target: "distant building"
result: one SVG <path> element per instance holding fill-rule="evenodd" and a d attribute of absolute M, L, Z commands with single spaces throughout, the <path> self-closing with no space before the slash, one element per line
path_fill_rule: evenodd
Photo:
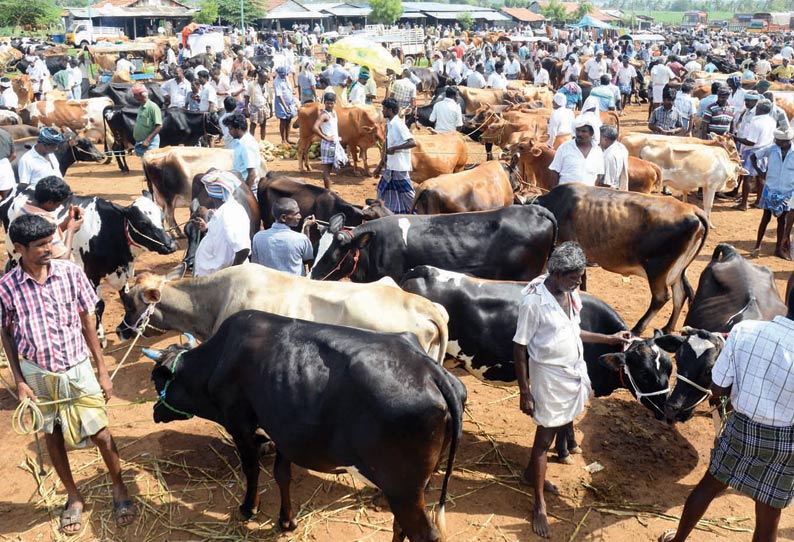
<path fill-rule="evenodd" d="M 104 0 L 90 6 L 90 18 L 95 26 L 106 26 L 123 28 L 127 36 L 133 39 L 137 37 L 157 35 L 157 31 L 161 24 L 169 25 L 175 29 L 181 28 L 190 22 L 193 16 L 198 10 L 174 0 Z M 89 18 L 89 9 L 81 7 L 64 7 L 64 17 L 67 27 L 74 20 L 85 20 Z"/>

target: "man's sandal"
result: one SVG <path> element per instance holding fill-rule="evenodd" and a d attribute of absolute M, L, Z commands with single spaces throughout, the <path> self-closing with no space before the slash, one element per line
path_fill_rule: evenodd
<path fill-rule="evenodd" d="M 70 536 L 79 534 L 82 529 L 82 514 L 83 510 L 80 508 L 69 508 L 68 503 L 60 514 L 60 529 L 63 534 Z"/>
<path fill-rule="evenodd" d="M 121 527 L 129 525 L 132 521 L 135 515 L 135 510 L 133 502 L 130 500 L 125 500 L 114 503 L 114 516 L 117 525 Z"/>

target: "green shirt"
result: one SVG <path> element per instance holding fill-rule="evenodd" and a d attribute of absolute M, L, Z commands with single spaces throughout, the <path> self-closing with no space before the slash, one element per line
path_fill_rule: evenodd
<path fill-rule="evenodd" d="M 152 100 L 147 100 L 145 104 L 140 107 L 133 131 L 133 137 L 136 142 L 143 141 L 154 129 L 158 125 L 162 125 L 162 114 L 160 109 Z"/>

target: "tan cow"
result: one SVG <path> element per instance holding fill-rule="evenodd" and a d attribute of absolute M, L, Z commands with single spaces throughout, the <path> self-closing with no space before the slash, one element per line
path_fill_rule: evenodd
<path fill-rule="evenodd" d="M 24 75 L 11 77 L 12 87 L 18 99 L 18 110 L 24 108 L 34 100 L 34 95 L 29 75 Z"/>
<path fill-rule="evenodd" d="M 733 139 L 730 135 L 714 135 L 713 139 L 707 140 L 692 137 L 676 136 L 668 136 L 659 134 L 639 133 L 629 133 L 618 138 L 626 147 L 630 155 L 635 156 L 639 156 L 641 149 L 650 145 L 671 144 L 697 144 L 706 146 L 719 147 L 723 148 L 734 161 L 740 159 L 736 145 Z"/>
<path fill-rule="evenodd" d="M 463 135 L 457 132 L 450 132 L 441 134 L 421 135 L 417 134 L 413 135 L 417 145 L 411 152 L 412 165 L 411 180 L 416 183 L 421 183 L 427 180 L 445 174 L 459 172 L 463 170 L 468 161 L 468 148 Z"/>
<path fill-rule="evenodd" d="M 111 132 L 105 130 L 104 125 L 103 112 L 106 107 L 113 105 L 113 101 L 106 97 L 100 97 L 81 100 L 70 100 L 40 101 L 32 103 L 21 110 L 20 114 L 24 123 L 32 126 L 56 128 L 60 130 L 68 129 L 76 133 L 81 137 L 86 137 L 96 143 L 104 142 L 107 134 L 108 146 L 112 146 L 112 139 Z"/>
<path fill-rule="evenodd" d="M 639 157 L 659 166 L 662 170 L 663 184 L 681 192 L 686 203 L 689 191 L 703 190 L 703 207 L 712 228 L 711 213 L 714 198 L 717 192 L 731 190 L 736 187 L 739 175 L 748 175 L 747 171 L 741 167 L 741 161 L 731 159 L 727 151 L 720 147 L 697 144 L 676 144 L 666 143 L 644 146 L 639 153 Z"/>
<path fill-rule="evenodd" d="M 368 283 L 318 281 L 278 271 L 255 264 L 245 264 L 224 269 L 209 276 L 168 282 L 165 277 L 147 273 L 137 276 L 134 285 L 122 294 L 128 311 L 124 321 L 133 323 L 148 304 L 156 302 L 146 337 L 170 329 L 191 333 L 201 340 L 208 339 L 228 317 L 242 310 L 251 309 L 322 323 L 348 326 L 389 333 L 412 333 L 426 352 L 440 363 L 444 360 L 448 339 L 448 316 L 444 308 L 420 296 L 402 291 L 393 281 Z"/>
<path fill-rule="evenodd" d="M 469 170 L 440 176 L 426 181 L 417 188 L 411 213 L 424 214 L 435 214 L 490 210 L 511 205 L 514 200 L 514 188 L 511 184 L 508 168 L 499 161 L 489 161 Z"/>
<path fill-rule="evenodd" d="M 479 89 L 459 86 L 457 88 L 460 95 L 464 102 L 464 114 L 471 114 L 484 105 L 505 105 L 513 103 L 519 103 L 528 101 L 524 97 L 523 92 L 514 90 Z"/>
<path fill-rule="evenodd" d="M 371 175 L 367 158 L 367 150 L 379 143 L 384 146 L 384 131 L 381 113 L 371 106 L 356 106 L 346 107 L 336 106 L 335 110 L 338 120 L 338 131 L 341 143 L 349 148 L 349 154 L 353 164 L 353 173 L 355 177 L 358 166 L 359 153 L 363 163 L 363 171 L 366 176 Z M 308 160 L 308 152 L 312 142 L 320 140 L 313 132 L 313 127 L 324 105 L 320 103 L 310 103 L 301 107 L 298 112 L 299 140 L 297 148 L 298 163 L 300 172 L 312 170 Z"/>
<path fill-rule="evenodd" d="M 145 152 L 142 161 L 143 169 L 149 190 L 153 194 L 154 200 L 164 211 L 165 220 L 169 227 L 177 227 L 174 213 L 175 207 L 187 207 L 191 204 L 193 179 L 196 175 L 207 172 L 211 168 L 226 170 L 232 170 L 233 154 L 231 150 L 216 148 L 169 146 Z M 267 173 L 265 161 L 261 159 L 259 177 L 265 177 Z"/>

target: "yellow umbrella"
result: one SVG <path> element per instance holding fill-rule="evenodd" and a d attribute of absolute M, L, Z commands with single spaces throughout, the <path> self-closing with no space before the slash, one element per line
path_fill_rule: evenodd
<path fill-rule="evenodd" d="M 333 56 L 345 59 L 360 65 L 373 69 L 379 68 L 384 69 L 390 69 L 396 73 L 401 74 L 403 70 L 399 59 L 392 56 L 385 48 L 369 39 L 361 36 L 354 35 L 343 38 L 335 42 L 329 46 L 328 53 Z"/>

